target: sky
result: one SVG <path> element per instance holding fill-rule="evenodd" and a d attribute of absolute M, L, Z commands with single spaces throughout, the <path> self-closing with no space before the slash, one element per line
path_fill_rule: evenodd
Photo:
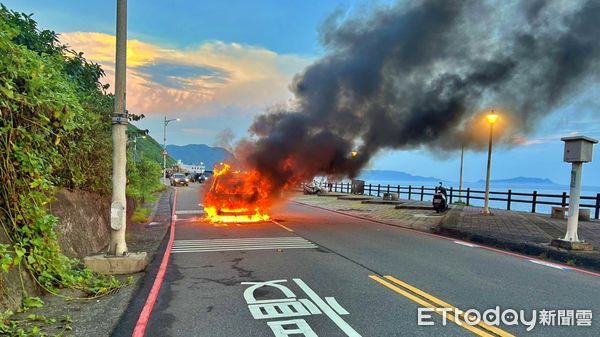
<path fill-rule="evenodd" d="M 221 130 L 230 129 L 238 140 L 247 135 L 247 130 L 256 115 L 293 98 L 288 88 L 293 77 L 325 53 L 319 41 L 319 28 L 325 19 L 336 10 L 355 15 L 384 1 L 328 0 L 279 1 L 275 0 L 237 1 L 130 0 L 128 11 L 128 62 L 127 107 L 130 112 L 147 116 L 136 126 L 149 130 L 151 135 L 161 143 L 163 136 L 163 118 L 181 118 L 180 122 L 169 123 L 166 143 L 179 145 L 203 143 L 213 145 Z M 600 98 L 600 94 L 592 92 L 587 98 L 579 97 L 553 112 L 517 147 L 496 146 L 493 151 L 492 179 L 503 179 L 521 176 L 547 178 L 557 183 L 567 185 L 570 177 L 570 164 L 564 163 L 562 137 L 577 134 L 600 138 Z M 116 1 L 100 0 L 77 1 L 67 0 L 0 0 L 11 9 L 33 14 L 40 28 L 53 30 L 59 33 L 61 41 L 103 66 L 107 74 L 105 81 L 113 86 Z M 437 177 L 449 181 L 459 180 L 460 152 L 442 156 L 420 149 L 407 151 L 385 151 L 376 156 L 368 168 L 404 171 L 416 175 Z M 469 182 L 484 179 L 487 154 L 469 151 L 465 155 L 464 179 Z M 583 184 L 589 186 L 600 186 L 600 150 L 595 149 L 596 161 L 584 165 Z"/>

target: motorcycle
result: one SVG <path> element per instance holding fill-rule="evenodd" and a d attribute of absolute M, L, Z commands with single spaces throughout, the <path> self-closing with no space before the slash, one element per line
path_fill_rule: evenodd
<path fill-rule="evenodd" d="M 304 185 L 303 189 L 303 193 L 306 194 L 318 194 L 322 192 L 322 189 L 314 182 Z"/>
<path fill-rule="evenodd" d="M 437 213 L 444 212 L 448 209 L 447 196 L 447 190 L 446 188 L 442 186 L 442 182 L 441 181 L 439 186 L 435 188 L 435 190 L 432 203 L 434 208 Z"/>

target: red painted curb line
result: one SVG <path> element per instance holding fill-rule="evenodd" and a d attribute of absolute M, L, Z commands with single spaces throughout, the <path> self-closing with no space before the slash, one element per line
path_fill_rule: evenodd
<path fill-rule="evenodd" d="M 166 271 L 169 261 L 175 235 L 175 220 L 177 196 L 177 189 L 175 189 L 171 218 L 170 233 L 169 240 L 166 248 L 158 271 L 152 287 L 143 308 L 137 321 L 133 332 L 132 337 L 144 337 L 146 329 L 164 279 Z"/>
<path fill-rule="evenodd" d="M 547 263 L 562 267 L 565 269 L 575 271 L 592 276 L 600 277 L 600 273 L 590 271 L 551 261 L 544 260 L 537 258 L 516 253 L 502 250 L 477 243 L 473 243 L 433 233 L 424 232 L 411 228 L 392 224 L 377 220 L 350 214 L 313 205 L 294 200 L 291 201 L 293 202 L 310 207 L 332 212 L 354 218 L 358 219 L 395 227 L 423 235 L 451 241 L 458 241 L 471 244 L 477 247 L 490 251 L 523 259 Z"/>

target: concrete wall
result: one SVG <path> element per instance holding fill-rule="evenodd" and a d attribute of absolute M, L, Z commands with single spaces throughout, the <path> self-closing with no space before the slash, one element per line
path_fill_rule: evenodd
<path fill-rule="evenodd" d="M 54 201 L 48 207 L 49 212 L 59 218 L 59 224 L 57 229 L 57 233 L 59 238 L 59 243 L 64 254 L 70 257 L 82 258 L 87 255 L 101 251 L 108 244 L 110 223 L 110 199 L 107 197 L 103 197 L 87 192 L 62 190 L 57 193 Z"/>
<path fill-rule="evenodd" d="M 70 257 L 79 258 L 102 251 L 108 245 L 110 225 L 110 197 L 103 197 L 93 193 L 78 191 L 60 190 L 52 203 L 48 205 L 48 211 L 59 219 L 57 230 L 60 246 L 64 254 Z M 20 305 L 23 295 L 23 288 L 25 288 L 29 296 L 34 296 L 42 294 L 33 279 L 25 268 L 13 268 L 8 274 L 0 271 L 0 311 L 7 308 L 16 309 Z M 127 205 L 128 221 L 135 208 L 134 202 L 128 199 Z M 10 243 L 4 233 L 0 230 L 0 243 Z"/>

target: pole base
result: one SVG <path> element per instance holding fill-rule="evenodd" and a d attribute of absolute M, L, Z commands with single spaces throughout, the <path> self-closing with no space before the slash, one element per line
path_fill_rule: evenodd
<path fill-rule="evenodd" d="M 587 251 L 591 251 L 593 250 L 593 246 L 591 243 L 582 241 L 569 241 L 562 239 L 555 239 L 551 241 L 550 245 L 559 248 L 567 249 L 568 250 Z"/>
<path fill-rule="evenodd" d="M 83 261 L 87 268 L 94 272 L 109 275 L 126 274 L 144 271 L 149 263 L 149 260 L 146 252 L 139 252 L 137 253 L 130 253 L 125 256 L 117 256 L 97 255 L 85 257 Z"/>

